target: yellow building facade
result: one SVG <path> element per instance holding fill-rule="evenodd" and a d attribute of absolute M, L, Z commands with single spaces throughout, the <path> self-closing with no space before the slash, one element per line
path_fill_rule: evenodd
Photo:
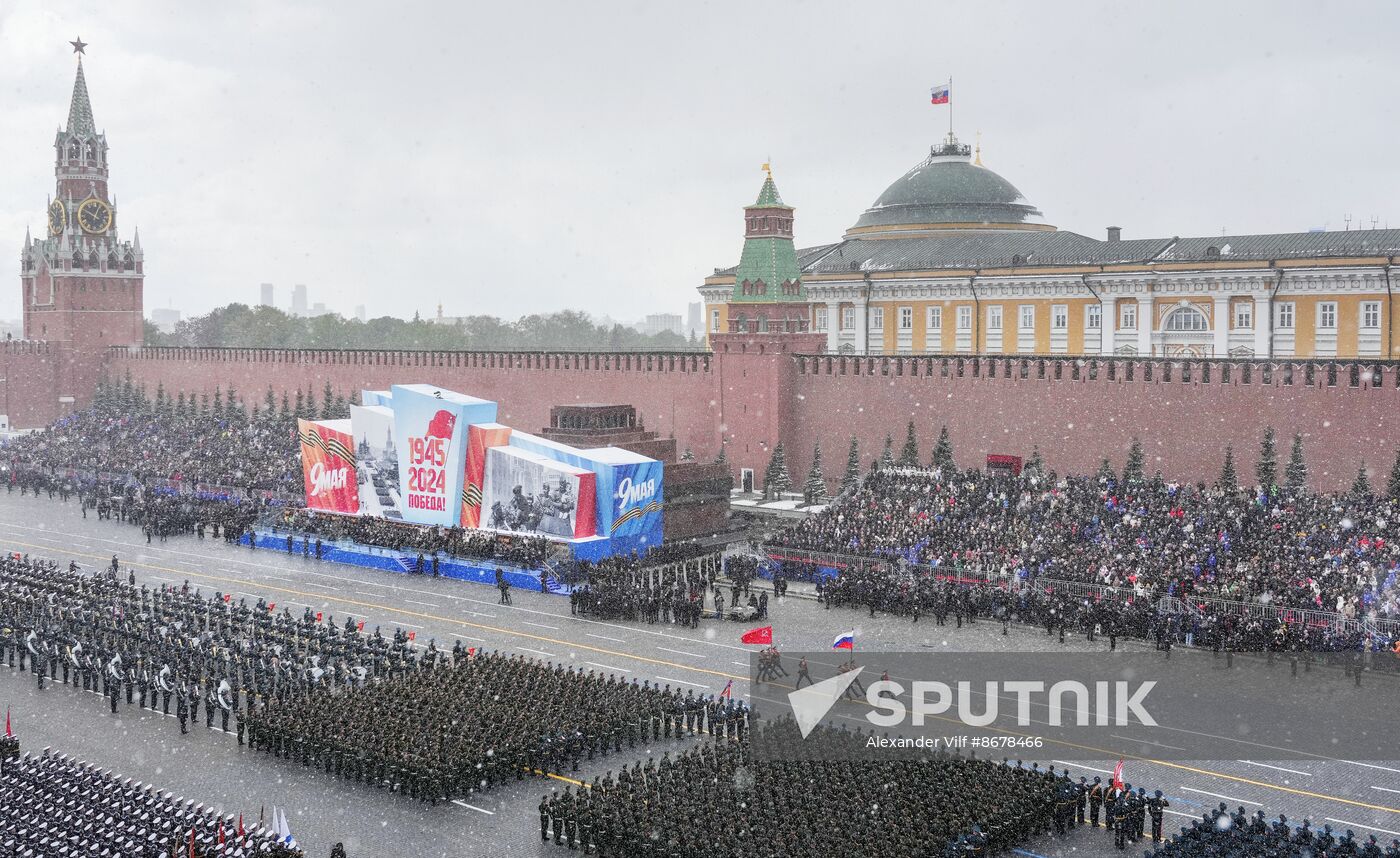
<path fill-rule="evenodd" d="M 864 354 L 1004 354 L 1246 358 L 1400 358 L 1391 268 L 1400 249 L 1400 229 L 1125 240 L 1114 226 L 1102 241 L 1052 227 L 1011 184 L 984 166 L 951 136 L 883 193 L 839 242 L 794 251 L 801 279 L 801 329 L 825 333 L 828 352 Z M 701 285 L 709 332 L 768 330 L 771 324 L 792 325 L 794 298 L 765 303 L 747 296 L 736 302 L 735 269 L 719 269 Z"/>

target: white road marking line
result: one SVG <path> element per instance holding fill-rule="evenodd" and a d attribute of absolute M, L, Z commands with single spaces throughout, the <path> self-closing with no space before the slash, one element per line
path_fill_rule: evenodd
<path fill-rule="evenodd" d="M 1201 817 L 1191 814 L 1165 809 L 1163 809 L 1163 812 L 1168 814 L 1199 820 Z"/>
<path fill-rule="evenodd" d="M 1375 790 L 1382 791 L 1390 793 L 1400 794 L 1400 789 L 1396 789 L 1388 788 L 1377 786 L 1371 786 L 1370 788 Z"/>
<path fill-rule="evenodd" d="M 710 686 L 672 678 L 658 676 L 657 679 L 662 681 L 686 685 L 709 690 Z"/>
<path fill-rule="evenodd" d="M 452 633 L 453 636 L 462 639 L 483 643 L 487 642 L 485 639 L 456 633 Z"/>
<path fill-rule="evenodd" d="M 370 597 L 378 597 L 383 594 L 369 593 L 361 591 L 353 591 L 358 595 Z"/>
<path fill-rule="evenodd" d="M 1177 746 L 1166 745 L 1166 744 L 1144 739 L 1117 734 L 1109 734 L 1113 737 L 1132 742 L 1175 750 L 1182 751 L 1188 750 Z"/>
<path fill-rule="evenodd" d="M 495 815 L 495 811 L 487 810 L 467 803 L 460 800 L 455 799 L 451 802 L 457 805 L 474 810 L 487 815 Z"/>
<path fill-rule="evenodd" d="M 1242 804 L 1251 804 L 1257 806 L 1262 806 L 1261 802 L 1252 801 L 1228 796 L 1194 788 L 1183 786 L 1182 790 L 1198 793 L 1231 802 Z"/>
<path fill-rule="evenodd" d="M 1376 831 L 1395 836 L 1400 836 L 1400 832 L 1376 827 L 1376 826 L 1347 821 L 1339 819 L 1327 817 L 1327 821 L 1345 825 L 1363 828 L 1369 830 Z"/>
<path fill-rule="evenodd" d="M 555 626 L 521 620 L 522 624 L 556 631 L 560 631 L 559 627 Z"/>
<path fill-rule="evenodd" d="M 329 585 L 320 584 L 315 582 L 304 582 L 303 586 L 307 586 L 330 590 L 338 592 L 340 588 Z"/>
<path fill-rule="evenodd" d="M 626 643 L 625 640 L 616 638 L 588 633 L 584 635 L 590 637 L 597 639 L 606 640 L 618 643 Z"/>
<path fill-rule="evenodd" d="M 467 611 L 468 614 L 479 617 L 496 618 L 497 615 L 489 613 L 478 612 L 472 611 Z"/>
<path fill-rule="evenodd" d="M 1368 768 L 1391 772 L 1400 774 L 1400 769 L 1391 768 L 1383 766 L 1365 763 L 1357 761 L 1347 760 L 1340 760 L 1340 762 L 1350 763 L 1350 764 Z"/>
<path fill-rule="evenodd" d="M 686 651 L 682 651 L 665 647 L 657 647 L 657 649 L 664 651 L 687 656 L 697 658 L 702 657 L 700 654 Z"/>
<path fill-rule="evenodd" d="M 404 599 L 405 602 L 429 607 L 436 608 L 440 608 L 440 605 L 434 603 L 415 600 L 409 599 Z"/>
<path fill-rule="evenodd" d="M 1113 775 L 1112 771 L 1092 767 L 1079 763 L 1075 763 L 1059 760 L 1051 760 L 1051 762 L 1077 769 L 1099 773 Z"/>
<path fill-rule="evenodd" d="M 424 627 L 421 626 L 403 622 L 394 622 L 393 624 L 398 626 L 402 626 L 420 630 Z"/>
<path fill-rule="evenodd" d="M 1312 773 L 1280 767 L 1268 764 L 1260 763 L 1249 760 L 1237 760 L 1241 763 L 1275 770 L 1303 776 L 1311 777 Z"/>
<path fill-rule="evenodd" d="M 629 673 L 632 672 L 628 669 L 607 665 L 589 661 L 586 661 L 585 664 L 612 671 L 617 671 L 625 673 Z"/>
<path fill-rule="evenodd" d="M 281 576 L 271 574 L 267 573 L 261 573 L 261 577 L 270 578 L 275 580 L 286 581 L 291 581 L 292 579 Z M 229 574 L 242 574 L 240 573 L 232 573 Z"/>
<path fill-rule="evenodd" d="M 243 596 L 257 600 L 255 599 L 261 598 L 257 595 L 240 591 L 235 591 L 236 596 L 237 595 Z"/>
<path fill-rule="evenodd" d="M 731 663 L 735 665 L 743 666 L 747 667 L 751 665 L 746 661 L 732 661 Z"/>
<path fill-rule="evenodd" d="M 554 658 L 554 654 L 539 650 L 527 647 L 517 647 L 517 649 L 533 652 L 545 657 Z"/>

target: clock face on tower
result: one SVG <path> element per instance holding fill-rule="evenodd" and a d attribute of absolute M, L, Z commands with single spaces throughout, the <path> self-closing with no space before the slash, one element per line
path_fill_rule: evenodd
<path fill-rule="evenodd" d="M 86 234 L 100 234 L 106 232 L 111 225 L 113 217 L 112 209 L 102 200 L 95 198 L 89 198 L 79 205 L 77 212 L 78 223 Z"/>
<path fill-rule="evenodd" d="M 67 215 L 66 209 L 61 200 L 53 200 L 48 211 L 48 228 L 51 235 L 60 235 L 64 230 L 66 225 Z"/>

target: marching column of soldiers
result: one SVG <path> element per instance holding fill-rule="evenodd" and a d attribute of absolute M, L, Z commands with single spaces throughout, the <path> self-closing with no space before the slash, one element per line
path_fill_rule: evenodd
<path fill-rule="evenodd" d="M 1283 814 L 1271 823 L 1260 810 L 1250 817 L 1242 807 L 1231 813 L 1224 802 L 1217 808 L 1206 812 L 1188 828 L 1184 828 L 1156 853 L 1157 858 L 1256 858 L 1263 855 L 1272 858 L 1400 858 L 1400 839 L 1392 839 L 1388 845 L 1382 845 L 1374 834 L 1362 839 L 1349 829 L 1338 835 L 1329 824 L 1315 830 L 1306 818 L 1296 829 Z"/>
<path fill-rule="evenodd" d="M 382 678 L 404 675 L 416 669 L 419 659 L 402 629 L 387 639 L 377 628 L 370 634 L 348 617 L 342 627 L 307 610 L 299 617 L 260 599 L 254 605 L 216 593 L 208 597 L 187 585 L 154 589 L 119 580 L 114 569 L 92 576 L 37 558 L 8 556 L 0 559 L 0 663 L 32 674 L 41 689 L 46 682 L 100 695 L 114 713 L 122 701 L 175 718 L 183 731 L 197 725 L 202 709 L 205 728 L 237 733 L 241 743 L 249 716 L 269 703 L 322 689 L 354 687 Z"/>
<path fill-rule="evenodd" d="M 282 697 L 257 710 L 249 720 L 249 744 L 253 748 L 351 780 L 362 781 L 430 803 L 467 796 L 528 775 L 577 771 L 582 762 L 660 740 L 710 733 L 716 740 L 739 740 L 747 734 L 749 711 L 741 702 L 704 697 L 642 682 L 495 651 L 424 656 L 418 670 L 337 693 L 321 690 Z"/>
<path fill-rule="evenodd" d="M 733 742 L 700 744 L 673 757 L 669 754 L 596 778 L 587 785 L 552 791 L 539 802 L 540 839 L 599 857 L 649 855 L 677 858 L 741 855 L 753 858 L 802 858 L 847 854 L 933 858 L 981 856 L 1003 851 L 1050 829 L 1057 779 L 1048 773 L 944 753 L 916 760 L 872 759 L 864 756 L 868 733 L 820 727 L 803 741 L 793 720 L 787 718 L 760 726 L 758 741 L 784 742 L 802 749 L 802 759 L 755 759 L 749 737 Z"/>
<path fill-rule="evenodd" d="M 45 749 L 40 755 L 6 756 L 0 768 L 0 854 L 11 856 L 122 856 L 126 858 L 216 858 L 252 858 L 294 858 L 303 852 L 278 841 L 275 833 L 258 825 L 244 829 L 239 818 L 218 815 L 214 809 L 132 781 Z"/>

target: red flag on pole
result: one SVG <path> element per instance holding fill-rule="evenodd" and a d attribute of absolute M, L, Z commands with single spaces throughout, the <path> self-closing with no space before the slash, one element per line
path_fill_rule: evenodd
<path fill-rule="evenodd" d="M 243 838 L 244 834 L 243 816 L 241 812 L 240 813 L 238 819 L 237 833 L 240 840 Z"/>
<path fill-rule="evenodd" d="M 1122 789 L 1124 785 L 1122 778 L 1124 761 L 1120 759 L 1113 770 L 1112 785 L 1113 789 Z"/>
<path fill-rule="evenodd" d="M 224 601 L 227 603 L 231 603 L 231 594 L 225 594 L 224 597 Z"/>
<path fill-rule="evenodd" d="M 316 614 L 316 622 L 321 623 L 323 617 L 323 613 L 318 611 Z"/>
<path fill-rule="evenodd" d="M 275 610 L 275 603 L 269 603 L 267 607 L 268 607 L 269 612 Z"/>
<path fill-rule="evenodd" d="M 220 821 L 218 832 L 218 847 L 221 854 L 224 851 L 225 843 L 225 833 L 222 818 Z"/>
<path fill-rule="evenodd" d="M 366 621 L 362 620 L 357 622 L 357 631 L 363 631 Z"/>
<path fill-rule="evenodd" d="M 5 732 L 6 738 L 12 738 L 10 707 L 7 706 Z"/>
<path fill-rule="evenodd" d="M 762 644 L 771 645 L 773 641 L 773 627 L 771 625 L 763 627 L 757 628 L 746 631 L 741 637 L 741 643 L 750 644 Z"/>
<path fill-rule="evenodd" d="M 410 631 L 408 634 L 408 640 L 412 641 L 416 639 L 416 632 Z"/>

